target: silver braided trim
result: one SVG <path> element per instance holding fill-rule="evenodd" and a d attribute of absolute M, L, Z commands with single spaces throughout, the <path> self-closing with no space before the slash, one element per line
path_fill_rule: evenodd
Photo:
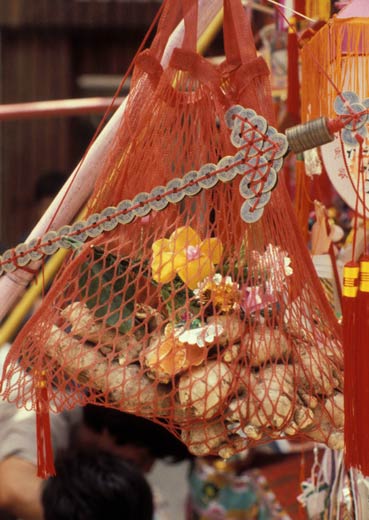
<path fill-rule="evenodd" d="M 225 116 L 228 127 L 232 130 L 231 141 L 234 146 L 239 149 L 235 155 L 223 157 L 217 164 L 207 163 L 198 170 L 193 170 L 187 173 L 181 178 L 173 178 L 164 186 L 157 186 L 149 192 L 141 192 L 131 200 L 123 200 L 116 206 L 109 206 L 99 213 L 92 214 L 85 220 L 78 221 L 71 225 L 65 225 L 56 231 L 52 230 L 40 237 L 7 250 L 0 256 L 0 275 L 4 272 L 9 273 L 32 262 L 53 254 L 62 248 L 67 249 L 73 248 L 74 244 L 81 243 L 114 229 L 120 224 L 128 224 L 136 217 L 143 217 L 154 211 L 161 211 L 169 204 L 176 204 L 186 197 L 196 196 L 201 190 L 210 190 L 220 181 L 224 183 L 232 181 L 238 174 L 243 177 L 240 186 L 240 193 L 246 199 L 241 209 L 241 218 L 247 223 L 252 223 L 260 218 L 266 205 L 270 199 L 271 191 L 277 183 L 277 173 L 283 165 L 283 157 L 288 149 L 288 142 L 285 136 L 272 127 L 268 127 L 267 121 L 250 109 L 246 109 L 239 105 L 235 105 L 228 110 Z"/>

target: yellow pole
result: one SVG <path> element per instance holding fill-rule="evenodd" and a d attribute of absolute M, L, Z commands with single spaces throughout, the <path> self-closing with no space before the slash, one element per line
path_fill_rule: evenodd
<path fill-rule="evenodd" d="M 217 14 L 213 19 L 204 32 L 198 40 L 197 45 L 197 50 L 199 54 L 203 54 L 209 46 L 210 44 L 218 33 L 222 25 L 223 19 L 223 8 L 221 8 Z"/>
<path fill-rule="evenodd" d="M 19 302 L 14 308 L 4 323 L 0 328 L 0 349 L 3 344 L 12 340 L 15 336 L 19 328 L 26 316 L 30 311 L 36 298 L 42 294 L 43 286 L 48 284 L 54 277 L 62 263 L 67 253 L 67 250 L 59 250 L 45 265 L 43 271 L 37 277 L 36 282 L 29 287 Z M 200 54 L 204 53 L 220 29 L 223 21 L 223 9 L 222 7 L 210 23 L 198 41 L 197 48 Z M 80 214 L 77 220 L 83 217 Z"/>
<path fill-rule="evenodd" d="M 21 299 L 11 312 L 0 328 L 0 347 L 13 339 L 17 333 L 19 328 L 32 308 L 36 299 L 42 295 L 43 288 L 51 282 L 58 271 L 68 252 L 68 249 L 61 249 L 53 255 L 38 274 L 35 281 L 29 287 L 24 294 Z M 84 207 L 75 220 L 77 221 L 83 219 L 85 213 L 85 209 Z"/>
<path fill-rule="evenodd" d="M 63 261 L 68 251 L 65 248 L 57 252 L 45 265 L 42 271 L 37 276 L 35 282 L 31 284 L 19 302 L 14 308 L 8 317 L 0 328 L 0 346 L 7 342 L 11 341 L 15 336 L 20 326 L 27 315 L 31 310 L 36 299 L 42 295 L 43 287 L 51 281 L 57 272 Z"/>

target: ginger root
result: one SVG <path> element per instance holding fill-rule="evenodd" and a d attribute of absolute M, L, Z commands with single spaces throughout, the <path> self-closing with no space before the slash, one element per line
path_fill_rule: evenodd
<path fill-rule="evenodd" d="M 239 422 L 244 433 L 250 438 L 258 441 L 262 436 L 262 432 L 268 429 L 268 435 L 278 429 L 278 435 L 284 431 L 284 429 L 290 426 L 291 420 L 293 425 L 294 415 L 296 412 L 296 398 L 293 380 L 293 368 L 289 365 L 274 365 L 262 370 L 258 374 L 249 373 L 244 376 L 241 388 L 243 395 L 238 396 L 231 401 L 228 408 L 229 414 L 226 419 L 231 422 Z M 248 379 L 248 385 L 244 384 Z"/>
<path fill-rule="evenodd" d="M 220 346 L 232 345 L 240 341 L 245 331 L 245 324 L 243 320 L 236 314 L 226 314 L 224 315 L 212 315 L 207 318 L 207 323 L 210 324 L 220 325 L 223 329 L 223 333 L 218 337 L 218 342 Z"/>
<path fill-rule="evenodd" d="M 63 368 L 64 372 L 72 378 L 79 382 L 90 385 L 99 390 L 105 389 L 105 375 L 107 371 L 108 362 L 98 349 L 89 347 L 65 332 L 57 326 L 53 325 L 44 345 L 45 352 L 50 358 L 54 360 Z"/>
<path fill-rule="evenodd" d="M 126 411 L 143 415 L 148 417 L 169 415 L 170 408 L 169 389 L 163 385 L 156 385 L 145 376 L 139 366 L 133 365 L 121 366 L 117 363 L 111 362 L 101 354 L 99 350 L 85 345 L 58 327 L 53 326 L 45 344 L 45 353 L 62 368 L 64 372 L 74 380 L 86 385 L 102 395 L 111 404 Z"/>
<path fill-rule="evenodd" d="M 212 422 L 205 421 L 203 422 L 193 424 L 189 430 L 183 430 L 181 434 L 182 441 L 186 444 L 190 452 L 197 456 L 203 456 L 208 455 L 220 448 L 222 444 L 227 443 L 228 439 L 228 431 L 222 422 L 219 419 Z"/>
<path fill-rule="evenodd" d="M 340 387 L 340 382 L 336 376 L 336 370 L 334 365 L 321 349 L 308 344 L 297 343 L 294 351 L 295 363 L 299 387 L 314 395 L 322 395 L 329 396 L 333 394 L 335 389 Z"/>
<path fill-rule="evenodd" d="M 252 332 L 246 333 L 242 339 L 242 343 L 244 347 L 243 351 L 246 352 L 247 357 L 251 366 L 256 367 L 263 365 L 267 362 L 282 359 L 287 359 L 291 351 L 291 347 L 287 338 L 279 329 L 272 329 L 266 326 L 260 326 Z"/>
<path fill-rule="evenodd" d="M 226 364 L 221 362 L 211 360 L 204 366 L 194 367 L 180 377 L 178 385 L 178 394 L 180 403 L 184 406 L 192 408 L 196 416 L 210 419 L 219 413 L 223 407 L 229 392 L 233 378 L 232 372 Z"/>
<path fill-rule="evenodd" d="M 313 424 L 303 432 L 305 436 L 315 441 L 327 444 L 330 449 L 343 449 L 344 445 L 344 436 L 343 432 L 344 420 L 344 411 L 343 394 L 335 391 L 334 395 L 327 397 L 324 402 L 319 404 L 314 411 L 314 415 Z"/>
<path fill-rule="evenodd" d="M 142 348 L 142 344 L 137 340 L 133 334 L 127 335 L 121 334 L 112 328 L 108 328 L 103 322 L 98 320 L 94 317 L 93 313 L 86 305 L 81 302 L 74 302 L 61 311 L 61 315 L 71 324 L 71 331 L 73 335 L 79 337 L 84 342 L 90 342 L 98 345 L 100 349 L 105 353 L 112 351 L 119 352 L 121 360 L 128 363 L 137 359 L 138 355 Z"/>

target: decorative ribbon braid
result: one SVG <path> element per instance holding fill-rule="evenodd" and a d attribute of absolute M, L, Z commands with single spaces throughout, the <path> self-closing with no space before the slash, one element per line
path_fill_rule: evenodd
<path fill-rule="evenodd" d="M 61 248 L 72 248 L 74 244 L 84 242 L 89 238 L 94 238 L 113 229 L 119 224 L 128 224 L 136 217 L 144 217 L 152 211 L 161 211 L 169 204 L 178 204 L 185 196 L 191 197 L 203 190 L 212 189 L 219 181 L 230 182 L 238 175 L 243 176 L 240 186 L 240 193 L 246 199 L 241 208 L 241 218 L 248 223 L 253 223 L 260 219 L 271 196 L 271 190 L 277 185 L 277 175 L 283 164 L 283 157 L 288 151 L 288 144 L 286 136 L 280 133 L 273 127 L 268 125 L 267 121 L 253 110 L 244 108 L 238 104 L 229 109 L 225 115 L 227 125 L 232 130 L 231 143 L 240 150 L 234 155 L 223 157 L 217 164 L 209 163 L 202 166 L 198 171 L 194 170 L 187 173 L 181 178 L 173 178 L 164 186 L 157 186 L 150 193 L 144 192 L 138 194 L 131 200 L 123 200 L 115 207 L 111 206 L 106 208 L 101 212 L 90 215 L 87 220 L 78 221 L 71 225 L 64 225 L 58 231 L 51 230 L 41 237 L 33 239 L 28 243 L 22 243 L 11 249 L 6 250 L 0 257 L 0 275 L 4 272 L 11 272 L 45 256 L 52 255 Z"/>

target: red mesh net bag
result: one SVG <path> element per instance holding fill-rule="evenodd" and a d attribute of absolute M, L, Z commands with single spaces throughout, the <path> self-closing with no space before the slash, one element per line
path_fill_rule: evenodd
<path fill-rule="evenodd" d="M 130 412 L 159 422 L 184 441 L 194 454 L 228 457 L 251 445 L 282 437 L 292 438 L 300 436 L 329 444 L 332 448 L 342 447 L 343 403 L 342 395 L 343 375 L 339 326 L 323 293 L 297 225 L 283 180 L 276 177 L 288 148 L 285 138 L 273 128 L 273 114 L 266 63 L 257 57 L 248 21 L 239 0 L 224 0 L 224 33 L 225 61 L 217 67 L 195 52 L 197 13 L 196 1 L 166 3 L 153 46 L 138 56 L 126 108 L 116 142 L 112 145 L 106 164 L 89 203 L 89 217 L 70 231 L 63 243 L 75 246 L 40 308 L 17 337 L 7 361 L 3 389 L 4 396 L 17 395 L 16 403 L 23 406 L 28 398 L 39 411 L 42 406 L 58 411 L 78 404 L 93 403 Z M 186 30 L 182 47 L 174 50 L 166 69 L 159 64 L 169 32 L 181 17 L 182 4 Z M 29 388 L 21 375 L 22 366 L 34 377 Z"/>

